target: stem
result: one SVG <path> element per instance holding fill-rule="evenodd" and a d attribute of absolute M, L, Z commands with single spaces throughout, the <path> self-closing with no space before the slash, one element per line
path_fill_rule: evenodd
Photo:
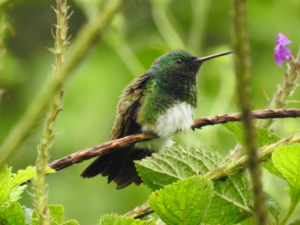
<path fill-rule="evenodd" d="M 291 215 L 294 211 L 297 205 L 297 202 L 292 199 L 291 198 L 291 203 L 288 210 L 286 214 L 282 220 L 279 224 L 280 225 L 285 225 L 290 217 Z"/>
<path fill-rule="evenodd" d="M 185 45 L 184 43 L 178 34 L 178 32 L 176 31 L 168 18 L 166 11 L 168 7 L 168 2 L 166 2 L 155 0 L 156 1 L 152 1 L 152 13 L 154 21 L 159 31 L 170 49 L 176 49 L 180 48 L 181 49 L 185 49 Z"/>
<path fill-rule="evenodd" d="M 237 83 L 237 91 L 239 104 L 242 114 L 242 121 L 244 126 L 245 140 L 245 149 L 249 157 L 248 160 L 248 166 L 253 188 L 254 214 L 254 218 L 255 224 L 259 224 L 263 225 L 267 223 L 267 211 L 265 203 L 265 195 L 263 191 L 261 180 L 261 167 L 258 160 L 258 156 L 256 146 L 256 135 L 254 126 L 252 122 L 253 116 L 250 110 L 252 106 L 251 97 L 250 74 L 250 57 L 249 55 L 250 49 L 248 37 L 248 33 L 246 19 L 246 5 L 245 0 L 233 0 L 233 8 L 234 12 L 233 19 L 233 39 L 235 68 Z"/>
<path fill-rule="evenodd" d="M 73 43 L 63 69 L 61 71 L 57 79 L 49 79 L 41 89 L 40 93 L 35 98 L 29 106 L 24 114 L 17 124 L 16 124 L 7 137 L 0 148 L 0 167 L 12 156 L 26 136 L 31 130 L 35 123 L 37 118 L 45 111 L 52 96 L 61 90 L 62 86 L 62 83 L 70 77 L 71 73 L 79 63 L 81 61 L 86 57 L 89 50 L 94 43 L 95 45 L 95 40 L 103 30 L 111 21 L 114 16 L 120 9 L 127 0 L 111 0 L 106 3 L 104 7 L 99 8 L 97 14 L 92 18 L 82 27 Z"/>
<path fill-rule="evenodd" d="M 206 0 L 197 1 L 191 0 L 190 3 L 192 6 L 192 19 L 187 43 L 188 49 L 192 49 L 194 50 L 194 54 L 199 54 L 201 51 L 203 43 L 203 39 L 207 22 L 208 14 L 210 5 L 210 1 Z"/>
<path fill-rule="evenodd" d="M 39 224 L 44 225 L 50 225 L 51 223 L 50 213 L 47 207 L 48 196 L 45 182 L 46 168 L 48 161 L 49 157 L 49 150 L 52 144 L 52 142 L 55 136 L 54 132 L 54 128 L 56 123 L 57 116 L 61 110 L 62 104 L 62 90 L 54 95 L 49 108 L 47 115 L 43 132 L 38 148 L 38 156 L 36 162 L 35 169 L 36 167 L 36 173 L 33 179 L 33 196 L 35 204 L 35 210 Z M 68 43 L 67 38 L 68 22 L 69 16 L 67 15 L 68 11 L 67 0 L 57 0 L 57 9 L 54 9 L 56 14 L 57 20 L 55 40 L 55 48 L 50 50 L 54 53 L 55 59 L 53 75 L 53 79 L 57 79 L 60 74 L 63 67 L 64 62 L 67 50 Z"/>

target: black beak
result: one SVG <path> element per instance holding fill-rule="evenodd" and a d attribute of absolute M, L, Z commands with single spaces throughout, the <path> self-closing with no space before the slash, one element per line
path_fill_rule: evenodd
<path fill-rule="evenodd" d="M 194 61 L 197 62 L 201 62 L 201 63 L 205 61 L 207 61 L 211 59 L 226 55 L 233 53 L 233 51 L 229 51 L 227 52 L 221 53 L 208 56 L 200 58 L 195 59 Z"/>

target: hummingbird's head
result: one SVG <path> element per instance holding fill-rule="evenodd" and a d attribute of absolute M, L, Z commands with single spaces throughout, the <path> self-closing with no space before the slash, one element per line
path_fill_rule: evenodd
<path fill-rule="evenodd" d="M 173 86 L 174 82 L 178 83 L 177 82 L 188 85 L 194 85 L 196 82 L 196 77 L 197 73 L 203 62 L 214 58 L 232 53 L 233 52 L 227 52 L 205 57 L 201 58 L 198 58 L 187 52 L 179 49 L 179 50 L 170 51 L 164 54 L 154 61 L 150 69 L 146 72 L 150 75 L 153 76 L 159 85 L 163 87 L 168 87 Z"/>

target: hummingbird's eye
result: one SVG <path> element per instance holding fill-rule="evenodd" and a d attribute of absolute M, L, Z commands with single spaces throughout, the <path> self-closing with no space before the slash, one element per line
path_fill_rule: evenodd
<path fill-rule="evenodd" d="M 177 60 L 176 58 L 176 63 L 179 64 L 181 64 L 183 62 L 182 59 L 178 58 Z"/>

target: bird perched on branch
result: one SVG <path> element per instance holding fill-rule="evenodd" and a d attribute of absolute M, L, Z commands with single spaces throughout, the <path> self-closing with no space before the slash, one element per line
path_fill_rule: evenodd
<path fill-rule="evenodd" d="M 132 183 L 139 185 L 142 181 L 137 172 L 134 164 L 134 160 L 139 160 L 173 144 L 171 135 L 179 131 L 186 131 L 191 128 L 194 120 L 194 112 L 197 106 L 197 99 L 196 76 L 201 65 L 205 61 L 232 53 L 231 51 L 205 57 L 198 58 L 183 50 L 174 50 L 166 53 L 156 59 L 147 72 L 131 81 L 131 82 L 123 91 L 117 106 L 117 112 L 113 128 L 110 137 L 114 139 L 122 138 L 126 136 L 143 132 L 147 132 L 154 133 L 158 138 L 143 142 L 137 143 L 127 148 L 121 149 L 116 149 L 105 154 L 101 155 L 86 168 L 81 175 L 84 178 L 89 178 L 97 175 L 108 176 L 108 183 L 112 181 L 117 182 L 117 189 L 121 189 Z"/>

